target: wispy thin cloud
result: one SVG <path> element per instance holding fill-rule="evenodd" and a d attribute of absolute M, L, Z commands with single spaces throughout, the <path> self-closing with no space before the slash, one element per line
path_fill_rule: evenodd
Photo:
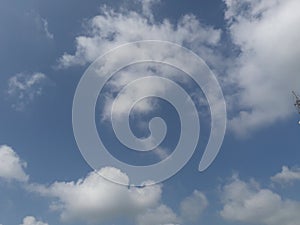
<path fill-rule="evenodd" d="M 28 74 L 19 73 L 11 77 L 8 81 L 8 85 L 7 94 L 9 98 L 9 99 L 12 103 L 12 106 L 15 110 L 20 111 L 24 110 L 27 106 L 33 102 L 36 98 L 42 94 L 43 89 L 43 85 L 46 79 L 46 75 L 42 73 L 38 73 Z"/>

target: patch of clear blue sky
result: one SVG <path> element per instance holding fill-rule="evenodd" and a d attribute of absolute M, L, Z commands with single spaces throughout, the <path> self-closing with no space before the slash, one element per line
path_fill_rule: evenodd
<path fill-rule="evenodd" d="M 82 21 L 96 15 L 101 4 L 106 4 L 118 7 L 118 1 L 72 0 L 55 0 L 51 1 L 39 0 L 0 0 L 0 88 L 1 92 L 0 105 L 0 144 L 6 144 L 12 146 L 21 157 L 28 162 L 27 171 L 33 182 L 49 184 L 58 180 L 65 181 L 78 179 L 91 170 L 82 157 L 76 145 L 72 132 L 71 111 L 73 95 L 78 81 L 86 67 L 77 67 L 64 70 L 56 70 L 52 67 L 57 63 L 57 59 L 65 52 L 72 53 L 75 49 L 74 38 L 83 32 Z M 176 210 L 180 201 L 195 189 L 199 189 L 207 194 L 211 202 L 211 206 L 204 218 L 208 220 L 210 224 L 225 224 L 215 217 L 216 209 L 220 207 L 217 195 L 217 188 L 220 182 L 229 177 L 235 171 L 239 172 L 243 178 L 253 177 L 267 184 L 267 178 L 280 170 L 282 165 L 292 166 L 297 164 L 299 160 L 298 136 L 299 128 L 294 117 L 290 120 L 278 123 L 253 134 L 248 139 L 238 139 L 228 132 L 221 152 L 211 167 L 202 174 L 197 171 L 199 161 L 206 142 L 202 140 L 199 145 L 199 150 L 179 174 L 164 183 L 164 202 Z M 12 225 L 19 224 L 25 215 L 37 215 L 52 224 L 60 224 L 57 214 L 48 211 L 47 201 L 32 194 L 27 194 L 22 189 L 9 185 L 1 183 L 0 208 L 0 222 L 6 225 Z M 7 86 L 7 78 L 20 72 L 29 72 L 41 71 L 48 76 L 52 85 L 46 87 L 42 96 L 22 113 L 14 111 L 10 106 L 10 102 L 5 99 L 5 90 Z M 225 23 L 223 18 L 224 4 L 219 0 L 178 1 L 166 0 L 156 9 L 154 13 L 158 19 L 168 18 L 174 22 L 183 15 L 187 13 L 193 13 L 204 23 L 223 29 Z M 55 35 L 53 40 L 47 39 L 36 26 L 33 17 L 39 15 L 48 21 L 49 31 Z M 125 4 L 134 8 L 127 0 Z M 291 197 L 297 197 L 295 192 Z"/>

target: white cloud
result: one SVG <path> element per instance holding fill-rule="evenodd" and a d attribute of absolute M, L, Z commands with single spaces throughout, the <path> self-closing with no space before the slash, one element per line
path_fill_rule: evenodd
<path fill-rule="evenodd" d="M 203 212 L 207 207 L 208 205 L 208 201 L 205 195 L 199 191 L 197 190 L 195 190 L 192 195 L 186 198 L 181 202 L 180 207 L 181 216 L 182 220 L 186 221 L 190 221 L 194 222 L 198 221 Z"/>
<path fill-rule="evenodd" d="M 256 182 L 252 181 L 248 183 L 240 180 L 239 178 L 235 177 L 230 183 L 223 187 L 222 192 L 222 197 L 224 206 L 221 212 L 222 217 L 227 220 L 245 223 L 272 225 L 280 225 L 284 224 L 289 225 L 298 225 L 300 220 L 299 210 L 300 212 L 300 202 L 288 199 L 284 199 L 279 195 L 268 189 L 260 188 Z"/>
<path fill-rule="evenodd" d="M 131 221 L 135 221 L 137 225 L 157 224 L 162 225 L 181 224 L 197 219 L 206 207 L 208 203 L 205 195 L 195 189 L 192 195 L 184 199 L 180 205 L 181 214 L 177 215 L 172 209 L 161 202 L 162 190 L 162 185 L 153 185 L 141 187 L 133 187 L 116 184 L 104 179 L 101 175 L 107 177 L 125 184 L 130 184 L 129 177 L 116 168 L 107 167 L 102 169 L 97 173 L 93 172 L 89 173 L 85 178 L 69 182 L 55 182 L 49 186 L 39 184 L 27 183 L 23 186 L 27 191 L 34 192 L 51 199 L 50 209 L 59 212 L 62 222 L 70 222 L 79 221 L 89 223 L 109 222 L 118 219 L 123 219 Z M 0 178 L 8 180 L 15 180 L 24 182 L 28 181 L 29 177 L 23 170 L 28 165 L 20 159 L 13 149 L 7 146 L 0 146 Z M 23 225 L 46 225 L 48 224 L 37 220 L 32 216 L 24 217 Z"/>
<path fill-rule="evenodd" d="M 300 15 L 298 11 L 300 4 L 298 0 L 275 1 L 269 0 L 248 0 L 244 1 L 232 0 L 224 0 L 228 8 L 225 15 L 228 20 L 229 31 L 233 41 L 240 49 L 240 53 L 235 64 L 231 66 L 230 74 L 232 79 L 239 90 L 234 106 L 234 110 L 239 109 L 239 114 L 231 120 L 231 127 L 239 134 L 244 133 L 274 123 L 279 120 L 284 119 L 296 112 L 293 106 L 291 90 L 299 90 L 300 84 L 300 78 L 299 74 L 300 68 L 299 60 L 300 52 L 300 34 L 299 30 L 300 24 Z"/>
<path fill-rule="evenodd" d="M 142 188 L 127 187 L 110 182 L 106 180 L 99 175 L 104 173 L 108 176 L 111 176 L 118 180 L 122 179 L 122 183 L 130 183 L 127 175 L 116 169 L 112 168 L 105 168 L 98 172 L 100 173 L 90 173 L 85 179 L 80 179 L 76 182 L 56 182 L 49 187 L 34 185 L 30 188 L 41 194 L 47 196 L 52 197 L 57 200 L 52 202 L 52 209 L 61 212 L 61 219 L 64 221 L 81 221 L 94 223 L 119 218 L 133 218 L 151 208 L 158 206 L 161 196 L 161 186 L 149 186 Z"/>
<path fill-rule="evenodd" d="M 28 216 L 23 219 L 23 223 L 19 225 L 48 225 L 48 223 L 45 223 L 41 221 L 38 221 L 35 217 L 31 216 Z"/>
<path fill-rule="evenodd" d="M 100 117 L 104 120 L 110 119 L 111 113 L 111 108 L 113 103 L 115 99 L 115 94 L 117 93 L 125 86 L 136 79 L 143 76 L 153 76 L 156 74 L 161 73 L 161 69 L 157 68 L 156 72 L 153 72 L 150 70 L 151 66 L 139 65 L 132 68 L 128 68 L 123 71 L 120 71 L 118 76 L 110 82 L 108 84 L 110 89 L 106 96 L 106 100 L 103 115 Z M 151 85 L 147 84 L 143 85 L 133 85 L 130 89 L 128 88 L 121 94 L 119 96 L 118 102 L 119 103 L 115 104 L 114 111 L 115 117 L 119 120 L 123 120 L 126 112 L 130 110 L 136 96 L 145 95 L 155 95 L 166 92 L 164 83 L 160 82 L 156 82 L 152 81 Z M 136 105 L 135 110 L 138 112 L 149 112 L 156 108 L 155 103 L 152 99 L 148 99 Z"/>
<path fill-rule="evenodd" d="M 48 21 L 46 19 L 42 18 L 41 19 L 41 20 L 45 34 L 48 39 L 53 39 L 54 37 L 54 36 L 49 30 L 48 25 Z"/>
<path fill-rule="evenodd" d="M 136 223 L 138 225 L 166 225 L 172 223 L 178 223 L 180 219 L 177 216 L 170 208 L 164 205 L 161 205 L 156 208 L 151 208 L 146 210 L 146 212 L 142 214 L 137 216 Z"/>
<path fill-rule="evenodd" d="M 297 0 L 278 1 L 264 0 L 245 1 L 231 0 L 224 0 L 227 6 L 225 13 L 228 30 L 234 44 L 239 48 L 240 52 L 237 58 L 230 60 L 227 76 L 221 77 L 223 82 L 230 82 L 237 91 L 232 97 L 228 96 L 228 103 L 233 115 L 230 121 L 230 126 L 237 134 L 242 135 L 261 127 L 272 124 L 288 117 L 296 112 L 292 105 L 291 90 L 299 90 L 300 82 L 299 74 L 300 68 L 298 61 L 300 50 L 299 38 L 300 16 L 297 10 L 300 4 Z M 152 5 L 160 1 L 150 0 L 141 2 L 141 13 L 122 9 L 118 11 L 103 6 L 99 15 L 91 19 L 87 24 L 86 34 L 76 38 L 76 50 L 74 54 L 65 53 L 59 60 L 61 67 L 67 67 L 89 63 L 112 48 L 124 43 L 140 40 L 150 39 L 171 41 L 190 48 L 202 57 L 208 64 L 220 69 L 228 59 L 219 55 L 216 49 L 220 44 L 221 31 L 201 23 L 192 15 L 185 15 L 174 25 L 167 19 L 158 22 L 154 17 L 152 10 Z M 153 106 L 153 102 L 147 102 L 143 105 L 147 110 Z M 110 106 L 113 99 L 110 94 L 105 105 Z M 119 79 L 114 81 L 120 87 L 124 83 Z M 130 100 L 130 93 L 126 93 L 123 97 Z M 151 89 L 156 90 L 155 84 Z M 138 91 L 144 91 L 141 87 Z"/>
<path fill-rule="evenodd" d="M 152 39 L 170 41 L 192 47 L 194 51 L 200 52 L 202 56 L 212 57 L 212 50 L 206 46 L 213 46 L 217 45 L 220 39 L 220 31 L 204 25 L 199 22 L 194 15 L 184 15 L 177 24 L 173 24 L 167 19 L 161 22 L 152 21 L 153 14 L 151 10 L 151 5 L 156 1 L 150 0 L 152 1 L 142 1 L 142 9 L 144 13 L 140 14 L 134 11 L 122 10 L 118 11 L 102 6 L 100 15 L 96 16 L 90 20 L 87 26 L 87 35 L 76 37 L 76 50 L 75 54 L 69 54 L 65 53 L 60 60 L 61 67 L 69 67 L 73 65 L 83 65 L 94 60 L 99 56 L 103 54 L 107 51 L 121 44 L 135 41 Z"/>
<path fill-rule="evenodd" d="M 184 15 L 176 24 L 172 24 L 168 19 L 161 21 L 156 21 L 152 11 L 152 5 L 159 1 L 152 0 L 148 1 L 141 1 L 141 13 L 134 11 L 121 9 L 117 11 L 106 7 L 102 7 L 100 14 L 91 19 L 86 26 L 86 34 L 76 38 L 76 50 L 74 54 L 65 53 L 59 60 L 61 67 L 66 68 L 76 65 L 84 65 L 93 61 L 98 57 L 113 48 L 125 43 L 142 40 L 157 40 L 170 41 L 188 47 L 205 58 L 208 62 L 217 61 L 219 57 L 214 54 L 213 48 L 219 44 L 221 35 L 221 31 L 205 25 L 198 21 L 194 15 Z M 104 107 L 103 112 L 100 116 L 102 120 L 110 119 L 112 105 L 118 92 L 122 88 L 135 79 L 148 75 L 155 75 L 167 77 L 172 76 L 170 72 L 171 69 L 166 66 L 150 66 L 147 64 L 140 64 L 124 69 L 112 80 L 106 85 L 110 85 L 106 92 L 101 94 L 106 96 L 104 104 L 100 107 Z M 150 85 L 137 85 L 119 95 L 119 100 L 114 109 L 114 115 L 121 121 L 125 121 L 129 119 L 125 117 L 129 111 L 136 96 L 144 96 L 146 95 L 155 96 L 159 93 L 172 92 L 163 82 L 156 82 L 152 81 Z M 170 59 L 175 65 L 192 64 L 189 60 L 178 52 L 168 48 L 163 48 L 159 49 L 153 53 L 153 49 L 143 49 L 142 53 L 137 47 L 136 51 L 131 51 L 132 55 L 142 54 L 143 55 L 151 55 L 155 54 L 159 59 Z M 148 98 L 135 105 L 135 113 L 147 113 L 151 112 L 157 108 L 156 101 L 152 98 Z M 118 61 L 122 61 L 124 57 L 128 57 L 128 52 L 118 52 L 118 56 Z M 152 143 L 146 142 L 147 148 L 153 147 Z M 182 75 L 179 81 L 184 82 L 186 78 Z M 103 66 L 100 71 L 104 73 L 106 66 Z M 108 63 L 113 63 L 117 60 L 115 57 L 113 61 L 108 61 Z M 162 157 L 160 150 L 156 156 Z M 199 65 L 197 64 L 195 69 L 199 70 Z M 189 67 L 194 68 L 195 64 Z M 155 71 L 149 67 L 155 68 Z"/>
<path fill-rule="evenodd" d="M 151 22 L 154 22 L 154 17 L 152 11 L 152 7 L 156 4 L 160 3 L 162 1 L 160 0 L 141 0 L 140 2 L 142 6 L 142 12 L 144 16 L 148 18 Z"/>
<path fill-rule="evenodd" d="M 11 147 L 5 145 L 1 145 L 3 146 L 0 146 L 0 178 L 8 180 L 15 180 L 23 182 L 28 181 L 29 177 L 24 171 L 27 165 L 25 162 L 23 162 Z"/>
<path fill-rule="evenodd" d="M 32 31 L 35 32 L 35 37 L 39 38 L 37 39 L 44 38 L 42 39 L 46 38 L 49 40 L 53 40 L 54 36 L 49 30 L 48 24 L 48 20 L 47 19 L 42 17 L 39 13 L 33 10 L 29 11 L 28 11 L 25 13 L 25 17 L 22 19 L 26 21 Z"/>
<path fill-rule="evenodd" d="M 282 169 L 283 170 L 279 173 L 278 173 L 272 177 L 271 178 L 272 181 L 281 184 L 290 184 L 294 182 L 295 181 L 300 181 L 300 168 L 293 168 L 289 169 L 287 166 L 283 166 Z"/>
<path fill-rule="evenodd" d="M 29 104 L 37 97 L 42 94 L 42 89 L 43 91 L 42 85 L 46 78 L 45 74 L 41 73 L 25 74 L 20 73 L 12 77 L 8 80 L 8 88 L 7 93 L 9 97 L 15 101 L 15 103 L 11 106 L 17 110 L 22 110 Z"/>
<path fill-rule="evenodd" d="M 192 194 L 181 201 L 179 210 L 181 215 L 176 215 L 172 209 L 165 205 L 161 203 L 158 207 L 149 209 L 144 213 L 139 215 L 136 220 L 138 225 L 151 225 L 156 224 L 160 225 L 183 224 L 188 224 L 198 222 L 202 214 L 208 205 L 208 201 L 205 195 L 201 192 L 195 189 Z"/>
<path fill-rule="evenodd" d="M 111 177 L 115 180 L 121 181 L 129 184 L 129 180 L 128 176 L 117 169 L 108 167 L 102 169 L 97 173 L 93 172 L 87 175 L 86 177 L 75 182 L 56 182 L 49 186 L 34 184 L 28 185 L 27 190 L 38 193 L 43 196 L 52 198 L 51 209 L 60 213 L 61 220 L 64 222 L 82 222 L 95 224 L 112 222 L 118 219 L 122 219 L 130 221 L 134 221 L 138 225 L 161 225 L 182 224 L 199 219 L 203 211 L 207 206 L 208 202 L 204 194 L 195 190 L 193 194 L 182 201 L 180 210 L 181 214 L 177 215 L 171 208 L 161 202 L 162 189 L 162 185 L 154 185 L 146 186 L 141 188 L 137 187 L 128 187 L 110 182 L 101 177 L 100 174 Z"/>

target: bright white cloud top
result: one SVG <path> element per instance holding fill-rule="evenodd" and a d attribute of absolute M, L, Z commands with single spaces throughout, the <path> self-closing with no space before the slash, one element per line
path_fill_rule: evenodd
<path fill-rule="evenodd" d="M 115 219 L 129 219 L 134 221 L 138 225 L 144 225 L 180 223 L 184 224 L 189 221 L 196 221 L 201 215 L 208 205 L 208 201 L 205 195 L 199 191 L 195 190 L 193 194 L 182 201 L 180 205 L 180 215 L 178 215 L 169 207 L 162 203 L 162 186 L 158 185 L 146 186 L 142 188 L 136 187 L 127 187 L 122 185 L 116 184 L 104 179 L 102 176 L 110 177 L 129 183 L 129 177 L 118 169 L 112 168 L 104 168 L 97 173 L 93 172 L 87 175 L 85 178 L 70 182 L 56 182 L 49 186 L 35 184 L 31 184 L 28 188 L 28 190 L 38 193 L 43 196 L 52 198 L 53 200 L 50 208 L 60 213 L 61 220 L 64 222 L 71 222 L 78 221 L 86 223 L 106 223 Z"/>
<path fill-rule="evenodd" d="M 56 210 L 61 211 L 61 219 L 64 221 L 74 221 L 79 220 L 85 222 L 92 222 L 94 223 L 120 217 L 133 217 L 143 212 L 148 208 L 155 207 L 159 202 L 161 194 L 161 190 L 160 186 L 153 186 L 142 189 L 134 188 L 129 189 L 123 186 L 118 185 L 105 180 L 98 173 L 90 173 L 86 178 L 78 180 L 77 182 L 57 182 L 49 187 L 39 187 L 38 191 L 42 194 L 47 196 L 51 196 L 60 200 L 58 202 L 54 201 L 51 208 Z M 130 179 L 126 175 L 113 168 L 106 168 L 98 172 L 107 174 L 109 176 L 118 177 L 118 179 L 126 180 Z"/>
<path fill-rule="evenodd" d="M 72 54 L 65 53 L 60 60 L 61 67 L 68 67 L 76 65 L 84 65 L 91 62 L 109 50 L 120 45 L 125 43 L 143 40 L 155 40 L 170 41 L 181 45 L 184 43 L 191 47 L 195 52 L 207 57 L 213 57 L 212 50 L 208 46 L 213 46 L 217 45 L 220 39 L 221 31 L 205 25 L 198 21 L 194 15 L 185 15 L 177 24 L 173 24 L 167 19 L 161 22 L 154 21 L 149 18 L 153 18 L 153 13 L 149 4 L 150 1 L 141 1 L 144 13 L 141 14 L 134 11 L 127 12 L 123 10 L 117 11 L 107 7 L 101 7 L 101 14 L 96 16 L 88 21 L 87 34 L 76 38 L 76 52 Z"/>
<path fill-rule="evenodd" d="M 283 224 L 290 225 L 298 225 L 300 220 L 299 210 L 300 212 L 300 202 L 289 199 L 285 199 L 278 194 L 269 189 L 262 188 L 255 181 L 245 182 L 236 177 L 233 177 L 232 181 L 226 185 L 222 190 L 222 195 L 224 207 L 220 213 L 223 218 L 227 220 L 245 223 L 272 225 L 279 225 Z"/>
<path fill-rule="evenodd" d="M 28 181 L 29 177 L 25 172 L 24 170 L 27 166 L 26 162 L 22 161 L 12 148 L 8 146 L 4 145 L 0 147 L 0 179 L 21 181 L 22 182 Z"/>
<path fill-rule="evenodd" d="M 48 223 L 45 223 L 36 219 L 36 218 L 32 216 L 28 216 L 23 219 L 23 223 L 19 225 L 48 225 Z"/>
<path fill-rule="evenodd" d="M 238 104 L 232 107 L 240 107 L 239 115 L 231 120 L 231 127 L 238 133 L 248 133 L 248 131 L 271 124 L 288 117 L 294 112 L 292 107 L 291 90 L 299 90 L 300 78 L 299 72 L 300 70 L 299 58 L 300 52 L 300 47 L 299 43 L 300 35 L 299 29 L 300 25 L 300 15 L 298 11 L 300 4 L 298 0 L 277 1 L 259 0 L 251 1 L 225 0 L 228 8 L 225 14 L 228 21 L 229 31 L 233 41 L 240 49 L 240 54 L 233 66 L 230 66 L 230 74 L 231 78 L 240 89 L 237 100 Z"/>
<path fill-rule="evenodd" d="M 286 166 L 283 166 L 282 169 L 283 170 L 279 173 L 278 173 L 272 177 L 271 176 L 272 181 L 281 184 L 290 184 L 296 181 L 300 181 L 300 168 L 290 168 Z"/>

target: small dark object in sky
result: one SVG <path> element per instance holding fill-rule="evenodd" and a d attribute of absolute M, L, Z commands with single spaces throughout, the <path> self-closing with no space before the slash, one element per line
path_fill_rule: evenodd
<path fill-rule="evenodd" d="M 300 98 L 294 91 L 292 92 L 296 99 L 294 106 L 297 108 L 299 115 L 300 113 Z"/>

